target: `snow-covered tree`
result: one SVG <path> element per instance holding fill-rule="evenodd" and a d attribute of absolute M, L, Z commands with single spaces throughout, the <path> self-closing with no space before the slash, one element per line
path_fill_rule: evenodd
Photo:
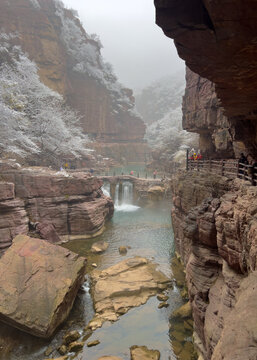
<path fill-rule="evenodd" d="M 79 118 L 76 113 L 66 106 L 62 96 L 49 88 L 41 82 L 37 72 L 37 66 L 23 52 L 20 47 L 12 44 L 12 40 L 18 35 L 1 33 L 0 36 L 0 58 L 1 62 L 0 69 L 0 155 L 9 153 L 18 155 L 22 158 L 27 158 L 32 154 L 37 155 L 41 158 L 46 157 L 50 157 L 61 160 L 63 156 L 72 157 L 80 157 L 88 153 L 85 146 L 89 140 L 82 132 L 78 126 Z"/>

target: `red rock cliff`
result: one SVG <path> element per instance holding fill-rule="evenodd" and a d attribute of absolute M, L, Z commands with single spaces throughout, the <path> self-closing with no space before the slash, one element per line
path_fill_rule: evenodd
<path fill-rule="evenodd" d="M 186 267 L 186 275 L 190 300 L 194 316 L 195 343 L 200 355 L 199 359 L 210 360 L 247 360 L 257 358 L 256 336 L 256 288 L 255 284 L 257 275 L 256 262 L 257 220 L 256 215 L 257 194 L 256 187 L 249 185 L 238 179 L 233 180 L 205 173 L 186 172 L 177 176 L 173 183 L 174 205 L 172 216 L 176 247 Z M 255 90 L 257 85 L 256 38 L 257 2 L 245 0 L 155 0 L 157 15 L 157 24 L 161 26 L 167 36 L 174 39 L 179 55 L 190 69 L 187 74 L 187 88 L 183 104 L 184 118 L 184 127 L 188 130 L 200 133 L 202 144 L 209 155 L 217 157 L 232 156 L 238 142 L 242 142 L 247 150 L 257 158 L 257 94 Z"/>
<path fill-rule="evenodd" d="M 186 71 L 186 85 L 185 94 L 183 98 L 183 103 L 182 107 L 183 113 L 183 129 L 200 134 L 200 147 L 204 156 L 210 158 L 232 158 L 235 154 L 238 155 L 239 143 L 233 140 L 235 131 L 235 128 L 229 123 L 228 118 L 224 115 L 224 111 L 217 96 L 214 83 L 198 75 L 187 68 Z"/>
<path fill-rule="evenodd" d="M 205 360 L 229 360 L 234 359 L 247 360 L 256 358 L 257 350 L 255 339 L 257 335 L 255 323 L 257 314 L 256 309 L 257 288 L 253 284 L 256 280 L 257 273 L 256 268 L 257 253 L 256 249 L 257 235 L 257 219 L 256 215 L 257 189 L 237 179 L 233 181 L 222 177 L 188 172 L 179 175 L 173 180 L 174 207 L 172 211 L 172 218 L 176 247 L 186 267 L 186 276 L 194 320 L 195 344 L 200 353 Z"/>
<path fill-rule="evenodd" d="M 40 223 L 45 226 L 51 225 L 59 235 L 72 237 L 75 236 L 90 236 L 102 230 L 106 220 L 113 215 L 114 208 L 112 200 L 104 196 L 101 189 L 102 181 L 98 179 L 79 172 L 68 175 L 64 173 L 57 173 L 46 168 L 19 168 L 14 164 L 11 165 L 4 162 L 0 162 L 1 179 L 0 186 L 0 209 L 1 213 L 0 224 L 0 251 L 4 250 L 10 246 L 14 237 L 19 234 L 27 234 L 29 230 L 29 225 Z M 48 237 L 41 236 L 48 240 Z"/>
<path fill-rule="evenodd" d="M 257 94 L 255 90 L 257 83 L 257 65 L 256 60 L 257 46 L 256 42 L 257 30 L 256 26 L 257 14 L 257 2 L 245 0 L 228 1 L 206 0 L 155 0 L 157 24 L 161 26 L 165 34 L 174 39 L 180 57 L 185 60 L 187 65 L 192 71 L 209 80 L 215 84 L 215 90 L 231 126 L 235 131 L 233 136 L 235 141 L 243 141 L 246 146 L 253 154 L 257 155 L 257 143 L 256 139 L 257 127 Z"/>
<path fill-rule="evenodd" d="M 103 62 L 100 52 L 101 44 L 96 38 L 87 34 L 72 11 L 65 9 L 59 0 L 1 0 L 0 5 L 0 24 L 1 30 L 7 33 L 18 33 L 18 39 L 13 40 L 28 53 L 30 58 L 35 61 L 38 66 L 41 79 L 46 85 L 64 95 L 68 103 L 79 112 L 82 117 L 81 124 L 84 131 L 104 141 L 111 142 L 142 142 L 145 130 L 145 125 L 138 115 L 133 112 L 134 100 L 131 90 L 123 88 L 118 82 L 109 65 Z"/>

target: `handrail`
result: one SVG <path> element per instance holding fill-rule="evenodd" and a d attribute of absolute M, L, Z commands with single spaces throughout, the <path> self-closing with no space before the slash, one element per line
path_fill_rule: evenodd
<path fill-rule="evenodd" d="M 238 178 L 247 181 L 251 182 L 252 185 L 255 186 L 257 185 L 257 167 L 252 165 L 242 163 L 235 159 L 223 159 L 219 160 L 213 159 L 189 159 L 187 151 L 186 166 L 187 171 L 191 171 L 194 170 L 198 172 L 207 172 L 211 173 L 214 172 L 217 174 L 231 178 Z"/>

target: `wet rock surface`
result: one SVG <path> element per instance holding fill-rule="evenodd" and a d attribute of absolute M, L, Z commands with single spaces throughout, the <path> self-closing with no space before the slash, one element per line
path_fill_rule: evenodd
<path fill-rule="evenodd" d="M 6 252 L 0 260 L 0 320 L 38 337 L 48 338 L 53 334 L 55 330 L 67 317 L 70 311 L 76 296 L 78 290 L 84 280 L 85 268 L 85 259 L 63 248 L 51 244 L 41 239 L 30 238 L 24 235 L 19 235 L 14 239 L 13 244 Z"/>
<path fill-rule="evenodd" d="M 145 346 L 135 346 L 137 345 L 130 347 L 131 359 L 132 360 L 159 360 L 160 358 L 160 352 L 157 350 L 153 350 L 149 349 Z"/>
<path fill-rule="evenodd" d="M 90 329 L 95 329 L 102 326 L 103 322 L 108 321 L 116 321 L 120 315 L 126 313 L 129 309 L 146 303 L 149 297 L 167 288 L 170 284 L 170 280 L 162 273 L 156 270 L 156 265 L 151 263 L 147 259 L 139 257 L 129 259 L 125 260 L 103 271 L 95 270 L 91 273 L 92 285 L 92 293 L 96 315 L 94 319 L 89 324 Z"/>
<path fill-rule="evenodd" d="M 100 254 L 107 250 L 107 249 L 109 245 L 107 242 L 101 241 L 99 243 L 99 241 L 95 243 L 94 243 L 91 248 L 91 252 L 95 254 Z"/>

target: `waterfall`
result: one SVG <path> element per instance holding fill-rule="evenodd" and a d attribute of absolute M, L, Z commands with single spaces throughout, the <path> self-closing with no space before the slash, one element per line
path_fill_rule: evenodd
<path fill-rule="evenodd" d="M 117 184 L 115 190 L 115 196 L 114 200 L 115 210 L 118 211 L 126 211 L 126 212 L 138 210 L 139 208 L 140 207 L 133 205 L 133 183 L 126 181 Z"/>
<path fill-rule="evenodd" d="M 106 183 L 108 182 L 104 183 L 101 189 L 102 189 L 104 195 L 109 197 L 111 196 L 110 193 L 110 183 Z"/>
<path fill-rule="evenodd" d="M 122 185 L 122 199 L 121 204 L 125 205 L 126 204 L 130 205 L 131 204 L 133 203 L 133 184 L 130 182 L 124 182 Z"/>
<path fill-rule="evenodd" d="M 115 207 L 118 206 L 119 206 L 119 201 L 120 203 L 119 199 L 119 195 L 120 193 L 119 189 L 121 184 L 119 183 L 117 183 L 115 189 L 114 205 Z"/>

